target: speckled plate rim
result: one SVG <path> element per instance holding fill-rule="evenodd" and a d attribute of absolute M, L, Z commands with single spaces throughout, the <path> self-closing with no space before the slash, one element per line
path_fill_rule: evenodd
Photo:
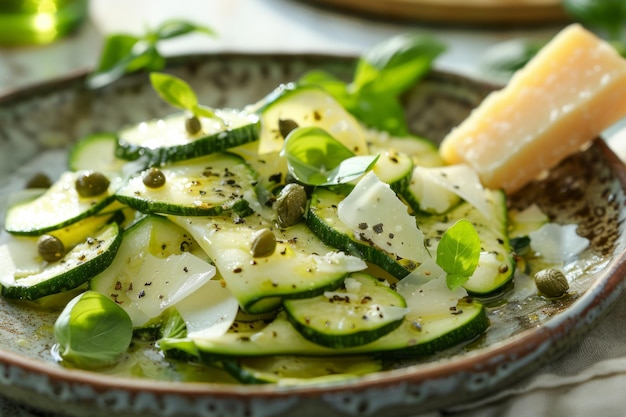
<path fill-rule="evenodd" d="M 326 398 L 347 398 L 357 393 L 381 392 L 401 385 L 411 398 L 403 400 L 403 405 L 421 404 L 422 397 L 443 396 L 441 392 L 429 392 L 430 385 L 463 375 L 477 394 L 472 395 L 472 388 L 466 394 L 462 393 L 449 405 L 461 403 L 500 389 L 533 372 L 547 360 L 563 353 L 575 340 L 579 340 L 621 298 L 626 288 L 626 253 L 622 252 L 611 260 L 588 290 L 563 313 L 555 315 L 538 327 L 527 330 L 488 347 L 453 357 L 400 369 L 385 371 L 353 380 L 309 386 L 233 385 L 188 382 L 182 383 L 117 377 L 86 371 L 61 368 L 53 364 L 23 356 L 16 352 L 0 350 L 0 379 L 7 380 L 10 373 L 44 377 L 51 385 L 59 385 L 72 392 L 86 386 L 100 394 L 114 389 L 126 391 L 132 395 L 148 393 L 158 396 L 173 395 L 184 399 L 211 398 L 217 401 L 238 401 L 242 402 Z M 47 91 L 52 91 L 74 83 L 86 76 L 86 71 L 78 71 L 62 78 L 20 89 L 4 91 L 0 96 L 0 105 Z M 626 190 L 626 167 L 603 141 L 598 139 L 592 145 L 600 148 L 622 188 Z M 40 393 L 54 399 L 64 396 L 57 392 Z M 452 393 L 459 383 L 450 382 L 448 388 Z M 346 405 L 346 412 L 352 413 L 353 409 Z M 339 60 L 343 57 L 329 57 Z M 436 401 L 429 408 L 437 406 Z"/>

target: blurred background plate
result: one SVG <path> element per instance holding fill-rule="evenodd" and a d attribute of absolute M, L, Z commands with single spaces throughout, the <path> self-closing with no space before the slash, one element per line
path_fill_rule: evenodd
<path fill-rule="evenodd" d="M 506 25 L 515 24 L 543 24 L 565 22 L 568 18 L 564 11 L 560 0 L 314 0 L 318 3 L 328 6 L 334 6 L 344 10 L 368 14 L 384 18 L 420 20 L 433 23 Z"/>

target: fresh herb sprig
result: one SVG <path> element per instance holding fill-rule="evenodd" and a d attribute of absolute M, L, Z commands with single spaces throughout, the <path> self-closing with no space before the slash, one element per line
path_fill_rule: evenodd
<path fill-rule="evenodd" d="M 286 158 L 290 174 L 301 183 L 316 186 L 326 186 L 346 183 L 356 179 L 373 168 L 378 159 L 378 155 L 357 156 L 340 142 L 323 129 L 315 127 L 303 127 L 294 129 L 287 137 L 280 155 Z"/>
<path fill-rule="evenodd" d="M 626 1 L 622 0 L 562 0 L 563 9 L 573 20 L 583 25 L 611 43 L 620 54 L 626 57 Z M 479 67 L 484 76 L 490 79 L 505 82 L 518 70 L 525 66 L 537 53 L 547 41 L 543 40 L 513 39 L 496 44 L 485 51 L 479 59 Z"/>
<path fill-rule="evenodd" d="M 62 359 L 82 368 L 92 369 L 113 365 L 123 353 L 127 351 L 131 343 L 133 332 L 132 322 L 127 312 L 108 297 L 94 291 L 87 291 L 77 296 L 66 305 L 54 324 L 54 332 L 56 340 L 59 345 L 59 353 Z"/>
<path fill-rule="evenodd" d="M 461 219 L 449 228 L 447 230 L 442 237 L 437 247 L 437 255 L 436 262 L 446 273 L 446 282 L 448 287 L 452 290 L 459 288 L 472 276 L 478 265 L 480 253 L 480 240 L 479 236 L 471 222 L 466 219 Z"/>
<path fill-rule="evenodd" d="M 352 81 L 347 83 L 323 71 L 313 71 L 302 76 L 298 82 L 301 85 L 316 85 L 322 87 L 336 99 L 353 115 L 370 127 L 390 132 L 392 135 L 403 136 L 409 133 L 404 110 L 399 96 L 429 72 L 435 59 L 446 49 L 445 44 L 434 37 L 426 34 L 411 33 L 397 36 L 375 46 L 361 56 L 357 62 Z"/>
<path fill-rule="evenodd" d="M 600 34 L 616 46 L 622 54 L 626 53 L 626 2 L 623 0 L 561 0 L 565 10 L 572 18 Z"/>
<path fill-rule="evenodd" d="M 196 117 L 201 117 L 214 118 L 215 114 L 212 108 L 199 104 L 197 96 L 195 92 L 189 84 L 183 80 L 175 76 L 169 74 L 158 72 L 152 72 L 150 75 L 150 80 L 154 89 L 163 100 L 173 106 L 181 109 L 186 110 Z"/>
<path fill-rule="evenodd" d="M 172 19 L 164 22 L 153 30 L 149 30 L 142 36 L 121 33 L 108 36 L 105 41 L 97 68 L 86 78 L 87 86 L 94 89 L 102 87 L 120 78 L 125 74 L 142 70 L 151 71 L 158 71 L 165 67 L 166 60 L 158 50 L 159 42 L 194 33 L 200 33 L 215 37 L 215 32 L 210 28 L 179 19 Z"/>

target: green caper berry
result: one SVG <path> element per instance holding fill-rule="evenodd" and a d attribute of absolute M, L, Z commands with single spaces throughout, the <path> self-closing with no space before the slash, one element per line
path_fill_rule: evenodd
<path fill-rule="evenodd" d="M 193 135 L 197 134 L 198 133 L 202 130 L 202 126 L 201 122 L 198 117 L 196 115 L 186 118 L 185 123 L 185 127 L 188 134 Z"/>
<path fill-rule="evenodd" d="M 102 173 L 95 171 L 86 171 L 80 174 L 79 174 L 75 182 L 75 186 L 76 190 L 81 197 L 92 197 L 97 196 L 107 191 L 110 184 L 109 179 Z"/>
<path fill-rule="evenodd" d="M 266 257 L 270 256 L 275 252 L 276 246 L 276 238 L 274 234 L 271 230 L 265 228 L 256 232 L 253 236 L 251 247 L 250 251 L 253 257 Z"/>
<path fill-rule="evenodd" d="M 299 127 L 297 123 L 294 120 L 290 119 L 279 119 L 278 124 L 279 131 L 282 137 L 285 138 L 288 136 L 291 131 Z"/>
<path fill-rule="evenodd" d="M 25 185 L 25 188 L 31 189 L 34 188 L 48 188 L 52 185 L 52 181 L 50 179 L 46 174 L 42 173 L 36 173 L 29 179 Z"/>
<path fill-rule="evenodd" d="M 288 227 L 296 224 L 303 218 L 307 203 L 307 195 L 304 187 L 298 184 L 290 183 L 285 186 L 281 191 L 274 204 L 275 209 L 277 213 L 277 220 L 280 227 Z"/>
<path fill-rule="evenodd" d="M 162 171 L 157 168 L 151 168 L 144 172 L 142 179 L 144 185 L 149 188 L 159 188 L 163 186 L 166 182 L 166 178 Z"/>
<path fill-rule="evenodd" d="M 60 260 L 64 256 L 65 252 L 64 244 L 61 240 L 54 236 L 45 234 L 41 236 L 38 240 L 37 245 L 37 249 L 39 254 L 45 261 L 50 262 L 54 262 Z"/>
<path fill-rule="evenodd" d="M 569 284 L 566 277 L 560 270 L 552 268 L 539 271 L 535 275 L 535 283 L 539 292 L 549 298 L 555 298 L 563 296 L 569 290 Z"/>

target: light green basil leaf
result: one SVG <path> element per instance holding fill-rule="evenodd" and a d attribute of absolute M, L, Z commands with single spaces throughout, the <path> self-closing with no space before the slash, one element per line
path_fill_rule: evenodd
<path fill-rule="evenodd" d="M 355 157 L 354 153 L 324 130 L 316 127 L 295 128 L 287 137 L 281 153 L 287 160 L 290 173 L 300 182 L 310 185 L 329 185 L 349 182 L 371 169 L 377 157 Z"/>
<path fill-rule="evenodd" d="M 184 20 L 176 19 L 172 19 L 164 22 L 157 27 L 154 32 L 157 39 L 162 40 L 169 39 L 195 32 L 202 33 L 211 36 L 215 36 L 215 32 L 211 29 L 205 26 L 198 25 Z"/>
<path fill-rule="evenodd" d="M 108 297 L 94 291 L 88 291 L 77 296 L 68 303 L 57 319 L 54 325 L 54 334 L 59 347 L 59 353 L 62 358 L 81 368 L 95 368 L 108 366 L 116 362 L 120 355 L 129 348 L 133 334 L 132 322 L 127 312 L 121 307 Z"/>
<path fill-rule="evenodd" d="M 349 103 L 352 107 L 348 110 L 360 120 L 367 120 L 367 125 L 378 130 L 386 131 L 395 136 L 402 137 L 409 135 L 409 131 L 405 114 L 405 110 L 397 97 L 393 96 L 361 93 L 355 103 Z"/>
<path fill-rule="evenodd" d="M 350 101 L 350 96 L 347 91 L 347 83 L 324 71 L 320 70 L 313 70 L 306 73 L 299 79 L 297 84 L 300 86 L 305 86 L 312 85 L 320 87 L 330 94 L 338 101 L 347 108 L 346 104 Z"/>
<path fill-rule="evenodd" d="M 397 36 L 377 45 L 365 53 L 358 62 L 354 78 L 350 88 L 357 91 L 394 96 L 398 95 L 404 91 L 427 73 L 430 69 L 434 60 L 445 50 L 445 45 L 434 37 L 426 34 L 410 33 Z"/>
<path fill-rule="evenodd" d="M 477 267 L 480 254 L 480 239 L 474 227 L 471 222 L 465 219 L 461 219 L 449 228 L 442 237 L 437 247 L 437 255 L 436 262 L 447 274 L 447 285 L 452 291 L 464 284 L 474 272 Z"/>
<path fill-rule="evenodd" d="M 191 110 L 194 115 L 198 117 L 215 118 L 216 118 L 215 112 L 212 108 L 198 104 L 192 109 Z"/>
<path fill-rule="evenodd" d="M 143 35 L 138 37 L 126 34 L 113 34 L 106 38 L 101 57 L 95 70 L 86 79 L 87 86 L 93 89 L 102 87 L 120 78 L 125 74 L 142 70 L 153 71 L 158 71 L 164 68 L 166 60 L 160 53 L 158 49 L 159 41 L 165 40 L 195 32 L 203 33 L 213 36 L 214 32 L 209 28 L 181 20 L 169 20 L 160 25 L 154 32 L 149 30 Z"/>
<path fill-rule="evenodd" d="M 86 81 L 89 88 L 99 88 L 112 82 L 118 79 L 125 74 L 139 70 L 148 66 L 155 60 L 155 53 L 158 58 L 158 53 L 153 45 L 143 40 L 139 40 L 131 45 L 130 51 L 118 56 L 109 56 L 106 62 L 101 63 L 102 68 L 90 74 Z M 158 63 L 164 64 L 162 58 Z"/>
<path fill-rule="evenodd" d="M 563 7 L 565 11 L 577 21 L 585 25 L 590 26 L 596 29 L 605 31 L 610 40 L 617 41 L 625 41 L 621 36 L 626 26 L 626 1 L 622 0 L 563 0 Z"/>
<path fill-rule="evenodd" d="M 171 105 L 185 110 L 194 111 L 198 106 L 198 100 L 195 93 L 188 83 L 179 78 L 168 74 L 156 72 L 152 72 L 150 75 L 150 79 L 153 87 L 162 99 Z"/>
<path fill-rule="evenodd" d="M 117 34 L 108 37 L 105 41 L 97 69 L 99 71 L 107 71 L 114 67 L 121 61 L 129 56 L 134 45 L 141 39 L 135 36 L 124 34 Z"/>

